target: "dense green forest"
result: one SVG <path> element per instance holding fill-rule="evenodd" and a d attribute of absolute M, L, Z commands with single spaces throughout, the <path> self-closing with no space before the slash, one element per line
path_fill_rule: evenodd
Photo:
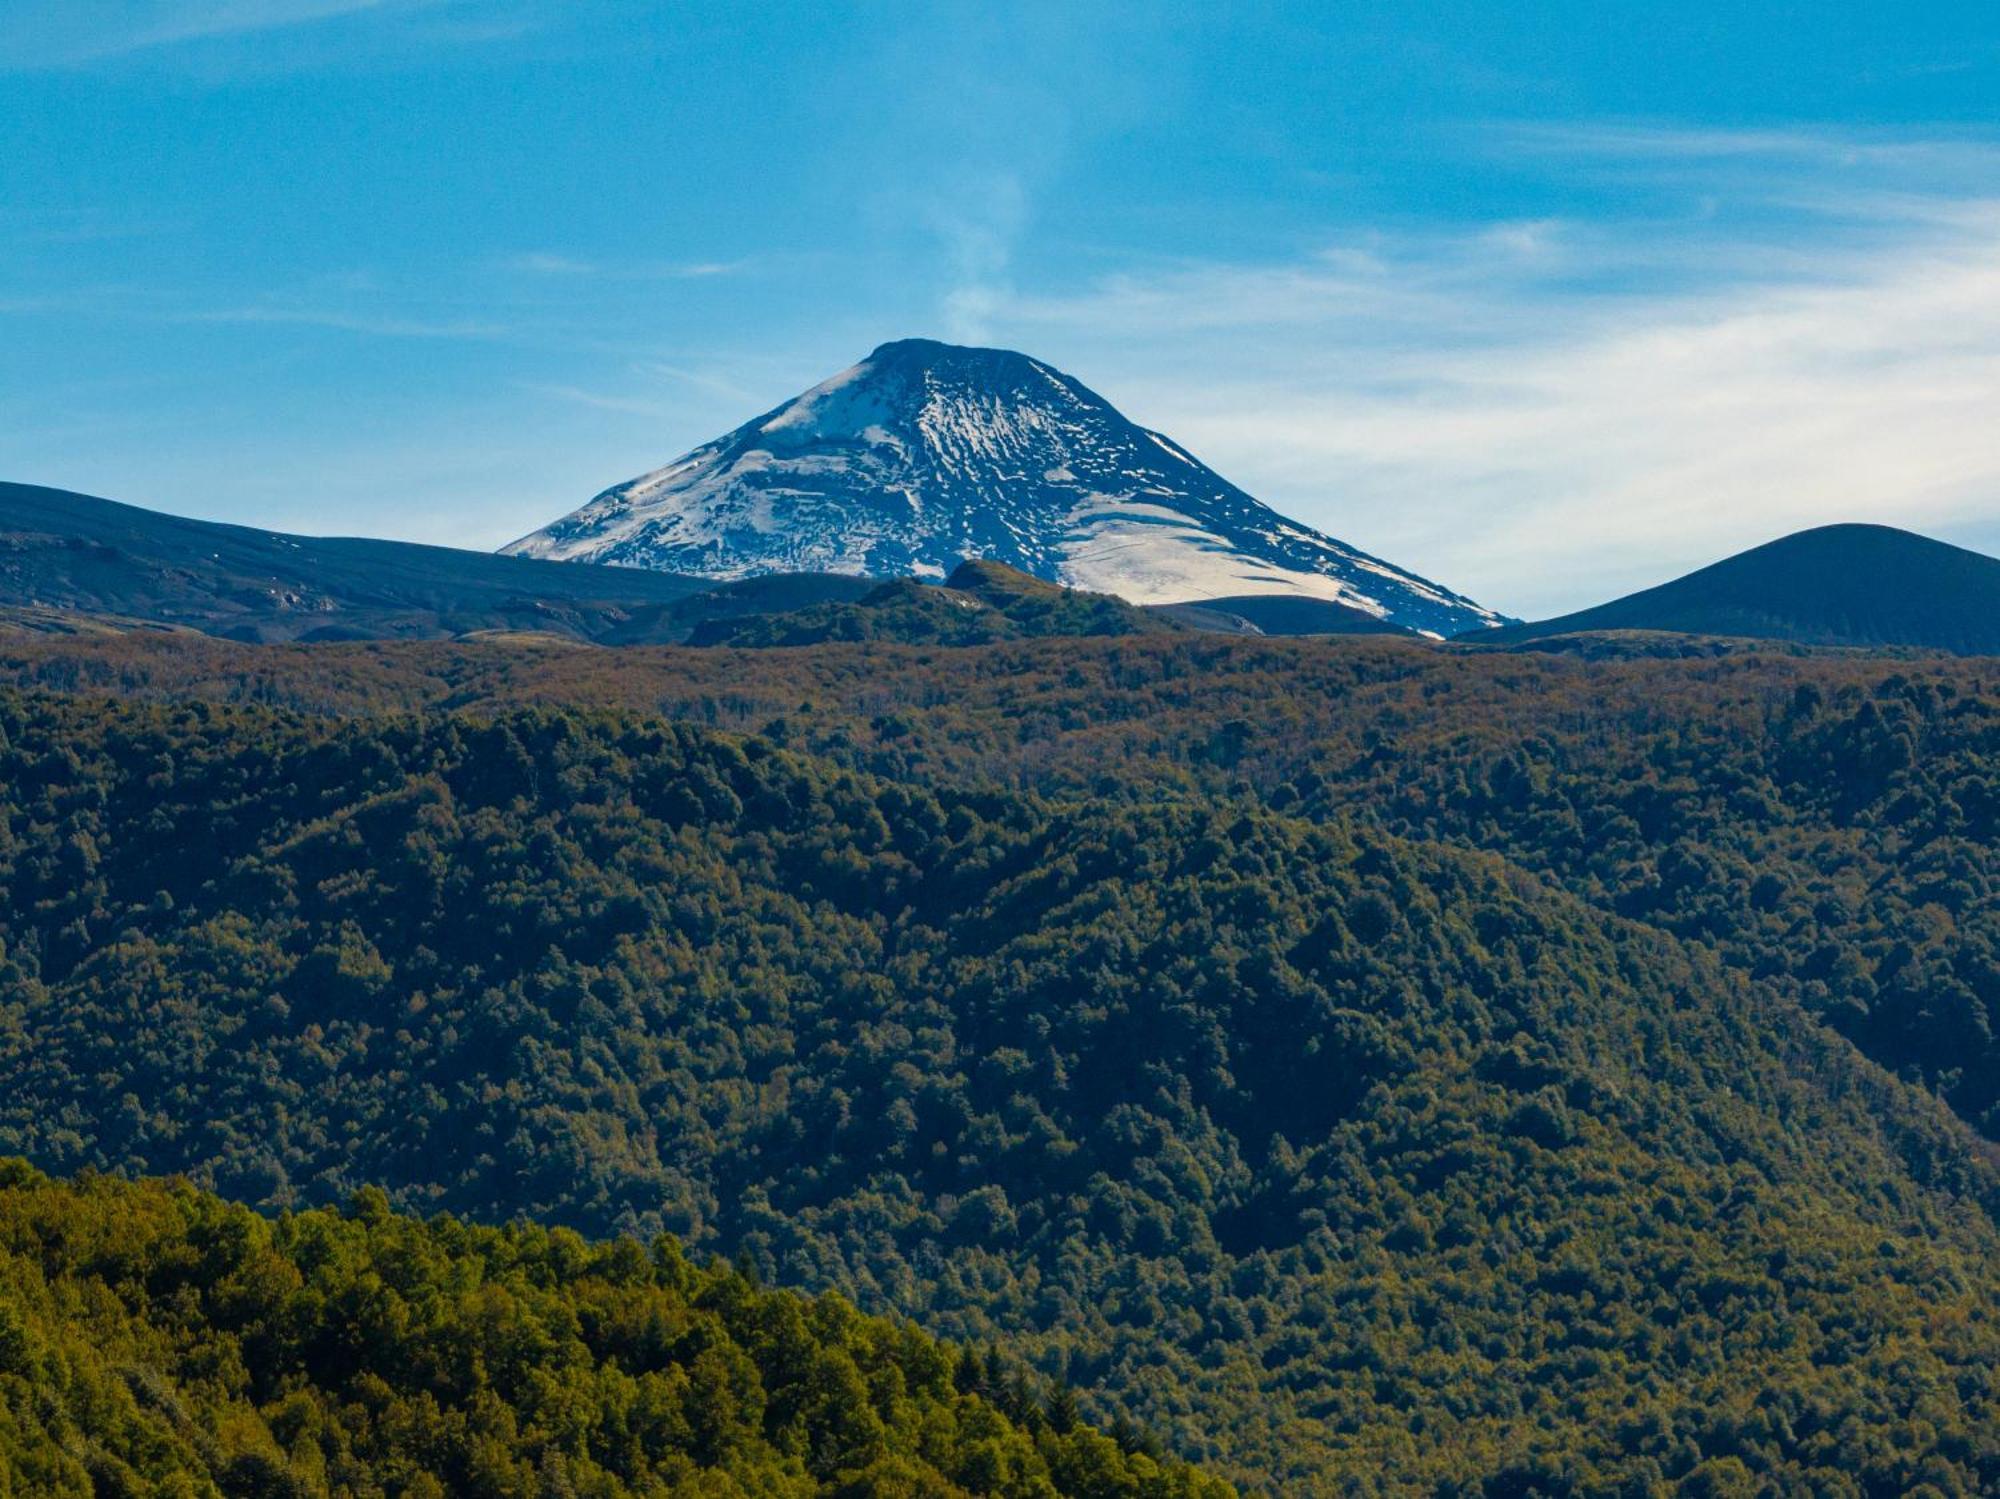
<path fill-rule="evenodd" d="M 1186 637 L 1029 642 L 969 651 L 861 645 L 760 653 L 425 645 L 250 650 L 213 641 L 0 642 L 0 680 L 67 690 L 263 702 L 334 714 L 436 707 L 478 710 L 543 700 L 628 708 L 745 732 L 895 780 L 938 786 L 1000 785 L 1059 796 L 1146 800 L 1162 795 L 1248 795 L 1292 816 L 1353 818 L 1404 836 L 1498 851 L 1604 909 L 1669 930 L 1800 1003 L 1891 1069 L 1936 1090 L 1987 1137 L 2000 1140 L 2000 671 L 1992 661 L 1742 648 L 1740 643 L 1604 637 L 1582 655 L 1463 653 L 1383 640 L 1238 640 Z"/>
<path fill-rule="evenodd" d="M 967 1341 L 1003 1337 L 1105 1424 L 1122 1419 L 1256 1487 L 1292 1493 L 1982 1494 L 2000 1487 L 2000 1180 L 1987 1147 L 1933 1093 L 1873 1066 L 1811 1013 L 1840 1021 L 1804 971 L 1747 959 L 1749 943 L 1563 855 L 1556 793 L 1658 867 L 1676 828 L 1768 840 L 1766 864 L 1816 897 L 1751 896 L 1864 959 L 1886 875 L 1927 892 L 1902 811 L 1924 805 L 1975 887 L 1992 853 L 1970 790 L 1994 763 L 1979 667 L 1732 656 L 1697 663 L 1453 657 L 1385 643 L 1252 648 L 1175 638 L 923 652 L 657 652 L 406 647 L 247 653 L 9 647 L 16 672 L 170 702 L 14 695 L 0 702 L 1 1146 L 57 1170 L 176 1171 L 270 1208 L 339 1200 L 376 1181 L 407 1206 L 502 1221 L 520 1212 L 590 1233 L 671 1231 L 785 1284 L 834 1289 Z M 614 711 L 507 707 L 510 697 L 617 700 L 751 724 L 760 738 Z M 1921 748 L 1848 761 L 1901 725 Z M 345 720 L 205 696 L 344 706 Z"/>
<path fill-rule="evenodd" d="M 620 1499 L 624 1496 L 1018 1496 L 1022 1499 L 1228 1499 L 1228 1486 L 1094 1432 L 1079 1421 L 1073 1397 L 990 1355 L 960 1354 L 902 1325 L 860 1315 L 844 1299 L 773 1292 L 720 1262 L 698 1267 L 671 1238 L 588 1244 L 572 1232 L 399 1217 L 379 1191 L 358 1193 L 345 1212 L 319 1210 L 267 1219 L 186 1186 L 95 1178 L 57 1185 L 18 1162 L 0 1161 L 0 1495 L 21 1499 L 108 1499 L 146 1495 L 256 1499 Z"/>

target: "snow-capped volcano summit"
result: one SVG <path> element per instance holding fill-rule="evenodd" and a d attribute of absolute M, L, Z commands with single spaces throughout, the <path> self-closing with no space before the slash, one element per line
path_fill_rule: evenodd
<path fill-rule="evenodd" d="M 1223 479 L 1164 436 L 1133 424 L 1082 383 L 1024 354 L 913 339 L 885 344 L 860 363 L 662 469 L 608 489 L 578 510 L 503 550 L 536 557 L 624 564 L 727 579 L 785 570 L 944 577 L 961 559 L 992 558 L 1044 578 L 1142 603 L 1178 603 L 1256 594 L 1294 594 L 1336 601 L 1397 624 L 1443 636 L 1502 621 L 1492 611 L 1283 517 Z"/>

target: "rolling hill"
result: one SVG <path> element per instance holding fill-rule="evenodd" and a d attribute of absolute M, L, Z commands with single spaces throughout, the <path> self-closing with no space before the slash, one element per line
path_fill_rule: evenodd
<path fill-rule="evenodd" d="M 1561 617 L 1477 633 L 1473 643 L 1498 646 L 1564 635 L 1614 631 L 1649 631 L 1771 639 L 1816 646 L 1910 646 L 1971 655 L 2000 654 L 2000 560 L 1892 527 L 1844 523 L 1793 533 L 1657 587 Z"/>
<path fill-rule="evenodd" d="M 714 581 L 636 569 L 552 563 L 472 551 L 362 538 L 317 538 L 195 520 L 56 489 L 0 483 L 0 612 L 17 627 L 58 633 L 174 627 L 253 642 L 444 638 L 486 632 L 537 633 L 610 645 L 680 641 L 703 619 L 853 598 L 868 589 L 868 580 L 830 576 L 772 576 L 719 588 Z"/>

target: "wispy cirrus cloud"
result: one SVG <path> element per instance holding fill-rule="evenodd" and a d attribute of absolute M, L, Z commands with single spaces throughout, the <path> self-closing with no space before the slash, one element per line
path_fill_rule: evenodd
<path fill-rule="evenodd" d="M 386 338 L 491 340 L 507 337 L 513 331 L 503 323 L 473 320 L 439 320 L 383 314 L 355 313 L 335 309 L 297 306 L 247 305 L 174 314 L 170 320 L 190 324 L 291 325 Z"/>
<path fill-rule="evenodd" d="M 601 411 L 623 414 L 663 417 L 669 413 L 669 404 L 663 399 L 594 390 L 572 384 L 521 381 L 515 383 L 515 388 L 530 394 Z"/>
<path fill-rule="evenodd" d="M 207 37 L 285 28 L 367 11 L 377 11 L 398 3 L 408 5 L 411 0 L 198 0 L 194 3 L 181 2 L 157 6 L 158 20 L 137 33 L 138 45 L 158 45 Z"/>
<path fill-rule="evenodd" d="M 982 341 L 995 313 L 1011 295 L 1008 279 L 1014 247 L 1027 217 L 1027 191 L 1019 175 L 1001 170 L 955 184 L 927 205 L 922 219 L 941 245 L 950 283 L 943 300 L 942 312 L 947 333 L 954 339 L 970 342 Z"/>
<path fill-rule="evenodd" d="M 669 418 L 683 408 L 690 391 L 715 407 L 732 425 L 760 399 L 751 386 L 723 366 L 675 364 L 652 358 L 629 363 L 616 373 L 621 388 L 610 390 L 564 382 L 517 382 L 517 388 L 553 400 L 609 412 Z"/>
<path fill-rule="evenodd" d="M 1281 508 L 1516 613 L 1548 614 L 1665 577 L 1793 528 L 1860 518 L 2000 539 L 2000 145 L 1972 140 L 1615 129 L 1524 133 L 1496 144 L 1545 170 L 1670 173 L 1689 196 L 1642 219 L 1560 219 L 1358 239 L 1285 264 L 1191 264 L 1104 279 L 1070 296 L 1012 298 L 987 315 L 1009 342 L 1065 356 L 1137 417 L 1172 432 L 1221 470 Z"/>
<path fill-rule="evenodd" d="M 503 270 L 536 276 L 563 278 L 594 278 L 618 280 L 696 280 L 736 275 L 750 270 L 754 263 L 747 259 L 676 262 L 621 263 L 587 259 L 555 252 L 537 251 L 504 257 L 499 264 Z"/>
<path fill-rule="evenodd" d="M 549 252 L 532 252 L 506 258 L 502 263 L 504 269 L 533 275 L 586 277 L 598 274 L 601 268 L 595 263 Z"/>
<path fill-rule="evenodd" d="M 288 31 L 371 16 L 394 17 L 466 10 L 465 0 L 18 0 L 8 6 L 5 30 L 0 32 L 0 71 L 73 67 L 198 43 Z M 485 33 L 461 26 L 451 34 L 475 36 Z M 519 26 L 511 23 L 492 34 L 513 35 Z"/>
<path fill-rule="evenodd" d="M 387 295 L 365 271 L 316 278 L 302 290 L 220 305 L 206 304 L 197 291 L 135 283 L 99 283 L 42 295 L 0 297 L 0 314 L 44 315 L 139 325 L 304 328 L 396 339 L 500 340 L 520 336 L 523 330 L 502 317 L 450 315 L 459 304 L 410 294 Z"/>
<path fill-rule="evenodd" d="M 0 207 L 0 233 L 17 247 L 75 246 L 112 243 L 166 235 L 180 227 L 180 220 L 135 218 L 113 208 L 8 204 Z"/>

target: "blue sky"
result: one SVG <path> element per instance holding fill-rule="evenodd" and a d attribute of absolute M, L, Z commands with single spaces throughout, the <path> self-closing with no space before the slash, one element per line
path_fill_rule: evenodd
<path fill-rule="evenodd" d="M 1016 346 L 1069 370 L 1279 508 L 1517 614 L 1579 605 L 1817 520 L 1882 519 L 2000 552 L 2000 21 L 1991 5 L 1497 3 L 1208 5 L 631 4 L 605 0 L 0 0 L 0 473 L 212 518 L 492 547 L 748 418 L 893 337 L 920 334 Z"/>

